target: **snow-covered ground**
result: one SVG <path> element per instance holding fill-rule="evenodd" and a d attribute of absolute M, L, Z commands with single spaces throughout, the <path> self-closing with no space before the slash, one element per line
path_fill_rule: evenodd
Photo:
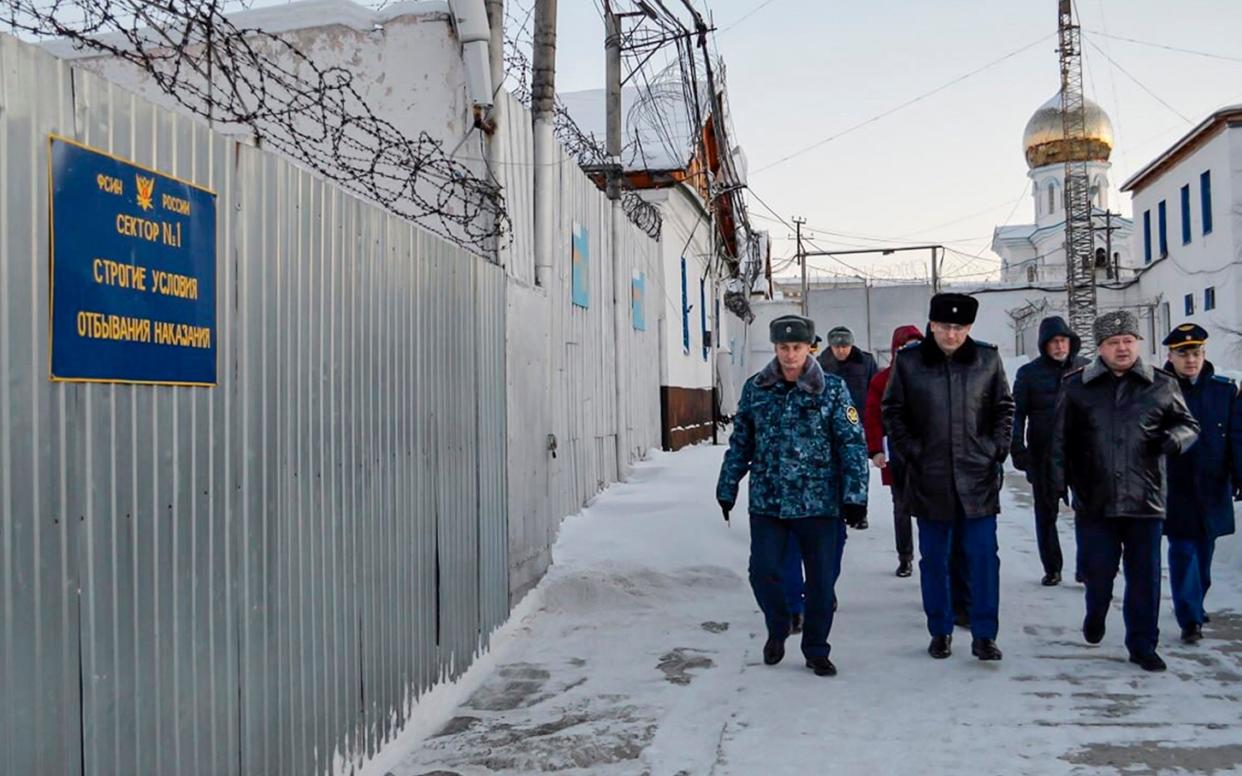
<path fill-rule="evenodd" d="M 554 552 L 555 564 L 498 635 L 493 649 L 461 681 L 426 698 L 415 722 L 365 769 L 374 776 L 545 772 L 605 774 L 885 774 L 1234 773 L 1242 770 L 1242 553 L 1233 537 L 1221 541 L 1218 574 L 1208 603 L 1213 619 L 1200 646 L 1182 646 L 1165 587 L 1161 651 L 1171 667 L 1166 674 L 1148 674 L 1126 661 L 1119 599 L 1102 645 L 1088 646 L 1081 636 L 1082 586 L 1041 587 L 1028 488 L 1017 474 L 1008 475 L 1001 521 L 1001 663 L 983 663 L 969 656 L 969 633 L 958 630 L 952 658 L 937 662 L 924 653 L 928 641 L 917 578 L 896 579 L 889 495 L 872 472 L 870 530 L 850 533 L 831 644 L 840 676 L 820 679 L 803 666 L 794 636 L 783 664 L 762 665 L 763 623 L 745 578 L 749 535 L 744 518 L 726 527 L 712 496 L 723 447 L 705 446 L 654 456 L 580 514 L 566 520 Z M 1071 579 L 1074 553 L 1071 518 L 1063 512 L 1061 536 Z"/>

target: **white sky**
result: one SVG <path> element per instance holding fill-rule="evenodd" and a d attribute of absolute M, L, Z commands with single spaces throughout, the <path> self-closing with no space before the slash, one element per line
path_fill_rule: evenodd
<path fill-rule="evenodd" d="M 749 157 L 751 189 L 784 217 L 805 216 L 821 248 L 848 248 L 884 241 L 942 242 L 971 256 L 982 250 L 983 260 L 961 271 L 977 272 L 996 265 L 988 247 L 994 226 L 1033 220 L 1020 137 L 1031 113 L 1059 89 L 1055 0 L 866 0 L 694 0 L 714 15 L 720 52 L 725 59 L 736 135 Z M 1215 109 L 1242 99 L 1242 3 L 1237 0 L 1077 0 L 1084 31 L 1087 94 L 1107 110 L 1116 132 L 1110 201 L 1129 216 L 1129 202 L 1115 187 Z M 598 0 L 561 0 L 558 41 L 558 91 L 598 88 L 603 84 L 603 35 Z M 1043 42 L 925 99 L 776 166 L 777 160 L 885 112 L 1042 38 Z M 883 273 L 897 264 L 923 263 L 912 254 L 884 258 L 852 257 L 850 263 Z M 1234 58 L 1210 58 L 1107 38 L 1099 32 Z M 774 256 L 792 252 L 788 228 L 757 218 L 776 238 Z M 1153 94 L 1107 61 L 1105 53 Z M 770 215 L 752 199 L 752 214 Z M 531 0 L 510 0 L 515 12 Z M 949 271 L 963 265 L 950 254 Z"/>

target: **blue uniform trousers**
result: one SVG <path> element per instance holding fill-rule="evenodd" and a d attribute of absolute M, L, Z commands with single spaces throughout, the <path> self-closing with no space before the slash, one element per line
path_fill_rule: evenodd
<path fill-rule="evenodd" d="M 837 518 L 812 517 L 787 519 L 752 514 L 750 518 L 751 546 L 749 577 L 757 601 L 765 617 L 769 638 L 782 639 L 789 635 L 791 613 L 786 596 L 784 566 L 789 544 L 796 544 L 805 569 L 805 615 L 802 636 L 802 650 L 805 657 L 827 656 L 829 652 L 828 638 L 833 619 L 832 604 L 838 564 L 838 550 L 841 520 Z"/>
<path fill-rule="evenodd" d="M 1210 568 L 1215 547 L 1215 538 L 1187 539 L 1168 537 L 1169 573 L 1176 619 L 1183 629 L 1196 624 L 1201 625 L 1204 620 L 1204 600 L 1211 583 Z"/>
<path fill-rule="evenodd" d="M 1160 550 L 1163 520 L 1148 518 L 1077 518 L 1082 527 L 1080 552 L 1083 556 L 1086 581 L 1086 623 L 1104 625 L 1113 595 L 1114 580 L 1123 557 L 1125 584 L 1123 616 L 1126 629 L 1125 644 L 1132 655 L 1145 655 L 1155 651 L 1158 643 L 1158 618 L 1160 601 L 1161 567 Z"/>
<path fill-rule="evenodd" d="M 787 605 L 791 614 L 803 614 L 805 593 L 802 558 L 796 539 L 791 535 L 787 543 L 782 573 L 782 577 Z M 847 537 L 846 527 L 843 521 L 838 520 L 838 540 L 833 578 L 835 591 L 835 584 L 841 574 L 844 548 Z"/>
<path fill-rule="evenodd" d="M 969 609 L 972 637 L 977 638 L 995 639 L 998 632 L 999 586 L 999 562 L 995 515 L 966 518 L 959 505 L 957 514 L 952 522 L 919 518 L 920 578 L 924 608 L 930 634 L 934 636 L 951 635 L 954 624 L 954 606 L 961 598 L 951 595 L 951 557 L 955 534 L 960 536 L 970 600 Z"/>

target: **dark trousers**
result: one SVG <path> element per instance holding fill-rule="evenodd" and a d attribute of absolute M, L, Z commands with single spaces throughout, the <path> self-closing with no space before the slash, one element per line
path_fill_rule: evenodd
<path fill-rule="evenodd" d="M 1215 538 L 1187 539 L 1168 537 L 1169 574 L 1176 619 L 1182 628 L 1204 623 L 1204 599 L 1211 585 L 1210 569 L 1215 547 Z"/>
<path fill-rule="evenodd" d="M 964 545 L 964 531 L 954 531 L 950 540 L 949 569 L 950 597 L 951 608 L 954 613 L 961 613 L 969 616 L 972 604 L 970 581 L 970 573 Z"/>
<path fill-rule="evenodd" d="M 804 614 L 805 587 L 804 573 L 802 558 L 796 538 L 791 534 L 787 542 L 782 571 L 782 579 L 787 605 L 791 614 Z M 842 569 L 844 548 L 847 537 L 846 527 L 843 521 L 838 520 L 838 540 L 833 571 L 834 590 Z"/>
<path fill-rule="evenodd" d="M 950 576 L 952 547 L 955 534 L 960 536 L 970 600 L 971 633 L 974 638 L 996 639 L 998 631 L 999 587 L 999 561 L 995 516 L 966 517 L 960 509 L 952 522 L 919 518 L 920 578 L 924 608 L 930 634 L 934 636 L 950 635 L 954 625 L 954 606 L 959 601 L 952 598 Z"/>
<path fill-rule="evenodd" d="M 750 515 L 751 547 L 749 578 L 757 601 L 765 617 L 769 638 L 782 639 L 789 635 L 791 613 L 788 606 L 782 574 L 787 546 L 792 538 L 796 543 L 806 571 L 805 616 L 802 637 L 802 650 L 805 657 L 827 656 L 829 652 L 828 638 L 833 619 L 832 604 L 838 554 L 840 518 L 812 518 L 782 519 L 760 515 Z"/>
<path fill-rule="evenodd" d="M 1074 523 L 1075 537 L 1076 561 L 1076 579 L 1085 579 L 1086 572 L 1085 567 L 1085 553 L 1083 547 L 1084 542 L 1083 535 L 1083 526 L 1084 520 L 1075 515 Z"/>
<path fill-rule="evenodd" d="M 1104 624 L 1113 595 L 1113 587 L 1120 563 L 1124 559 L 1125 588 L 1123 606 L 1123 614 L 1126 630 L 1125 644 L 1132 655 L 1144 655 L 1155 651 L 1158 643 L 1158 619 L 1160 599 L 1161 571 L 1160 547 L 1163 520 L 1148 518 L 1079 518 L 1086 583 L 1086 623 Z"/>
<path fill-rule="evenodd" d="M 1059 501 L 1055 496 L 1050 498 L 1042 494 L 1043 489 L 1037 485 L 1033 486 L 1035 494 L 1034 505 L 1036 540 L 1041 563 L 1046 574 L 1061 574 L 1063 567 L 1063 556 L 1057 530 L 1057 524 Z"/>
<path fill-rule="evenodd" d="M 890 460 L 888 466 L 890 470 L 892 481 L 891 489 L 896 546 L 896 550 L 900 558 L 912 559 L 914 553 L 912 523 L 912 516 L 905 497 L 905 466 L 899 462 Z"/>

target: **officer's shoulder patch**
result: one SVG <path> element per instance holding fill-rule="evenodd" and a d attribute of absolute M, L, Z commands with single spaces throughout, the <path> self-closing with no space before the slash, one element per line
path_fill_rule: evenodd
<path fill-rule="evenodd" d="M 981 340 L 974 340 L 974 343 L 979 347 L 985 348 L 993 350 L 997 350 L 999 348 L 995 345 Z"/>
<path fill-rule="evenodd" d="M 849 422 L 854 425 L 859 425 L 859 414 L 856 408 L 851 405 L 846 409 L 846 417 Z"/>
<path fill-rule="evenodd" d="M 1236 386 L 1235 381 L 1231 378 L 1221 375 L 1213 374 L 1211 377 L 1212 380 L 1229 385 Z"/>
<path fill-rule="evenodd" d="M 898 349 L 898 352 L 910 350 L 914 349 L 918 347 L 922 344 L 923 340 L 921 339 L 912 339 Z"/>

